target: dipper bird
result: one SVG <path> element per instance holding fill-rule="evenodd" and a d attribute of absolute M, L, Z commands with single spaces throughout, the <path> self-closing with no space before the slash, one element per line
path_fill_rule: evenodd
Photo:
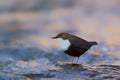
<path fill-rule="evenodd" d="M 78 61 L 80 56 L 83 54 L 94 45 L 97 45 L 97 42 L 94 41 L 92 42 L 87 41 L 74 35 L 68 33 L 62 32 L 58 34 L 57 35 L 57 36 L 51 38 L 53 39 L 57 39 L 57 38 L 61 41 L 62 40 L 61 44 L 62 43 L 63 44 L 62 48 L 66 50 L 64 52 L 69 55 L 72 56 L 73 56 L 73 58 L 72 63 L 74 59 L 74 57 L 78 57 L 76 64 Z"/>

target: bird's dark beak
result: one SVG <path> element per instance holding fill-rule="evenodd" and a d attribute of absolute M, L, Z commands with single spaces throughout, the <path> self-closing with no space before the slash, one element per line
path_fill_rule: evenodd
<path fill-rule="evenodd" d="M 52 39 L 56 39 L 58 37 L 52 37 Z"/>
<path fill-rule="evenodd" d="M 95 41 L 94 45 L 98 45 L 97 41 L 96 43 Z"/>

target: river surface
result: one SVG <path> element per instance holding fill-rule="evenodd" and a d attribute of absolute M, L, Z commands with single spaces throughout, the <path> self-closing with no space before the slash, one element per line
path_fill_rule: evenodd
<path fill-rule="evenodd" d="M 68 8 L 63 8 L 59 7 L 52 9 L 39 10 L 31 11 L 31 8 L 24 8 L 28 10 L 29 11 L 23 10 L 21 6 L 20 8 L 16 7 L 15 11 L 12 12 L 8 10 L 14 9 L 12 5 L 16 6 L 15 5 L 15 3 L 11 4 L 9 2 L 9 6 L 5 6 L 7 7 L 0 5 L 4 8 L 3 12 L 0 12 L 0 80 L 105 80 L 118 80 L 120 79 L 119 74 L 120 76 L 120 42 L 119 44 L 120 39 L 119 34 L 120 36 L 120 10 L 119 1 L 115 0 L 115 2 L 112 0 L 111 1 L 108 5 L 107 3 L 102 1 L 98 1 L 98 5 L 91 3 L 86 2 L 82 1 L 84 5 L 80 5 L 76 4 L 76 6 Z M 89 41 L 97 41 L 98 45 L 93 47 L 80 57 L 79 62 L 78 60 L 78 65 L 71 64 L 72 58 L 72 57 L 64 53 L 64 51 L 60 48 L 57 40 L 52 40 L 51 37 L 55 36 L 60 32 L 67 32 L 78 36 Z M 5 1 L 4 4 L 7 4 L 6 0 Z M 33 3 L 29 2 L 32 6 Z M 37 3 L 34 3 L 35 4 L 37 5 Z M 24 3 L 23 6 L 25 6 Z M 80 65 L 82 64 L 83 66 Z"/>

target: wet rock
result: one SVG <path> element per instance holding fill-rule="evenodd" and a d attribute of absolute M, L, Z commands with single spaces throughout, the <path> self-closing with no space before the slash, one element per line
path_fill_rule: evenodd
<path fill-rule="evenodd" d="M 50 52 L 48 51 L 46 51 L 38 47 L 37 43 L 32 42 L 12 42 L 8 40 L 0 43 L 0 71 L 1 71 L 0 75 L 1 79 L 8 80 L 8 79 L 19 80 L 25 80 L 29 79 L 34 80 L 38 80 L 42 79 L 47 80 L 58 80 L 56 79 L 65 80 L 80 80 L 78 79 L 85 80 L 107 80 L 105 79 L 114 80 L 118 80 L 120 79 L 119 74 L 120 76 L 120 66 L 116 65 L 111 65 L 112 62 L 114 61 L 110 55 L 111 53 L 108 54 L 109 51 L 111 51 L 111 47 L 107 44 L 102 43 L 98 46 L 89 51 L 85 54 L 80 57 L 79 62 L 77 65 L 67 61 L 72 61 L 71 57 L 64 53 L 64 51 L 60 50 L 55 49 L 57 48 L 52 48 Z M 101 62 L 104 62 L 105 65 L 100 65 Z M 92 65 L 90 64 L 95 64 L 98 63 L 97 65 Z M 111 63 L 108 65 L 107 65 L 109 61 Z M 113 48 L 112 50 L 114 51 Z M 80 64 L 81 63 L 83 64 Z"/>
<path fill-rule="evenodd" d="M 118 70 L 120 67 L 120 66 L 112 65 L 102 65 L 94 66 L 96 65 L 89 66 L 91 65 L 87 66 L 89 65 L 74 64 L 66 62 L 67 63 L 63 62 L 59 62 L 61 63 L 57 63 L 57 66 L 61 67 L 60 68 L 56 70 L 55 69 L 51 70 L 48 69 L 47 71 L 43 71 L 39 73 L 39 70 L 38 73 L 32 72 L 33 73 L 29 72 L 25 74 L 20 74 L 19 74 L 19 80 L 23 80 L 22 78 L 23 76 L 26 80 L 27 78 L 30 79 L 35 80 L 44 79 L 49 80 L 47 79 L 52 80 L 58 79 L 71 80 L 80 80 L 78 79 L 85 80 L 105 80 L 107 79 L 112 80 L 116 80 L 120 79 L 119 74 L 120 76 L 120 72 Z M 13 75 L 15 77 L 11 79 L 13 79 L 13 80 L 17 79 L 16 76 Z M 21 79 L 20 76 L 20 75 L 21 75 Z M 40 65 L 39 67 L 41 67 Z M 10 73 L 12 74 L 12 72 Z M 17 73 L 16 75 L 18 75 Z M 7 80 L 7 78 L 5 79 Z"/>
<path fill-rule="evenodd" d="M 16 80 L 26 80 L 27 78 L 33 80 L 37 80 L 41 79 L 52 80 L 60 79 L 69 80 L 80 80 L 78 79 L 85 80 L 104 80 L 108 79 L 111 80 L 115 80 L 120 79 L 119 74 L 120 76 L 120 70 L 119 72 L 120 66 L 116 65 L 92 65 L 76 64 L 70 63 L 72 62 L 54 62 L 54 60 L 58 60 L 59 61 L 59 59 L 53 59 L 52 61 L 49 60 L 50 55 L 48 56 L 43 55 L 41 58 L 37 59 L 30 59 L 25 61 L 21 59 L 15 60 L 14 56 L 12 59 L 7 59 L 1 58 L 0 63 L 1 78 L 6 80 L 11 79 Z M 56 55 L 57 56 L 55 57 L 60 58 L 64 59 L 63 56 Z M 44 53 L 39 53 L 42 55 Z M 50 53 L 45 53 L 47 55 Z M 61 54 L 59 55 L 63 55 L 65 54 Z M 12 74 L 12 76 L 10 75 L 8 74 Z M 28 48 L 24 49 L 27 50 L 27 49 Z M 25 51 L 24 55 L 26 53 Z M 55 54 L 53 54 L 54 56 L 55 56 Z M 17 53 L 20 51 L 16 52 Z M 8 52 L 10 52 L 9 50 Z M 53 58 L 52 56 L 51 58 Z M 4 75 L 5 74 L 7 75 Z"/>
<path fill-rule="evenodd" d="M 39 78 L 43 77 L 41 78 L 51 78 L 55 77 L 55 75 L 51 73 L 46 74 L 44 71 L 43 73 L 39 74 L 34 74 L 30 73 L 32 74 L 26 74 L 22 76 L 24 76 L 32 79 L 37 78 L 41 79 Z"/>
<path fill-rule="evenodd" d="M 10 73 L 2 72 L 1 70 L 0 75 L 0 80 L 26 80 L 29 79 L 22 76 L 18 75 L 17 75 Z"/>

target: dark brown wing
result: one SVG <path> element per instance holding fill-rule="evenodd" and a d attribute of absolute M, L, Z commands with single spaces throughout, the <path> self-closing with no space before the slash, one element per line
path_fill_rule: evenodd
<path fill-rule="evenodd" d="M 90 45 L 87 43 L 89 42 L 81 38 L 74 36 L 68 39 L 69 40 L 71 44 L 73 44 L 78 47 L 81 48 L 85 48 L 86 49 L 90 48 Z M 73 37 L 74 37 L 74 38 L 73 39 Z"/>

